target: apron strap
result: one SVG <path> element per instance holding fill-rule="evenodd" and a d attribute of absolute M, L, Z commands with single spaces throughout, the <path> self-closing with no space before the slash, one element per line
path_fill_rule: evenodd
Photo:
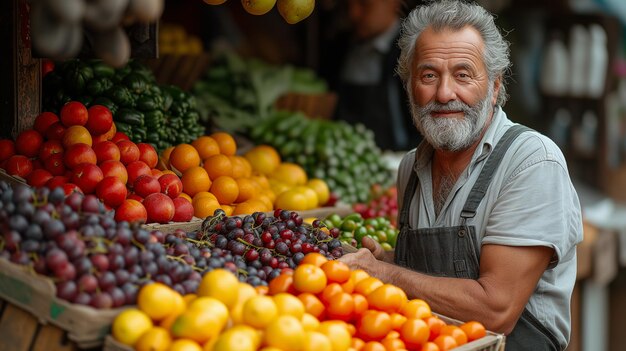
<path fill-rule="evenodd" d="M 410 203 L 417 188 L 417 175 L 415 171 L 411 170 L 408 183 L 403 196 L 403 204 L 401 208 L 400 215 L 398 220 L 399 228 L 401 228 L 406 225 L 408 226 L 409 220 L 409 213 Z"/>
<path fill-rule="evenodd" d="M 511 144 L 520 134 L 526 131 L 530 131 L 533 129 L 520 125 L 514 125 L 508 129 L 498 142 L 491 154 L 488 158 L 478 177 L 478 178 L 469 194 L 463 209 L 461 213 L 461 217 L 466 220 L 475 216 L 478 207 L 484 197 L 492 179 L 494 174 Z"/>

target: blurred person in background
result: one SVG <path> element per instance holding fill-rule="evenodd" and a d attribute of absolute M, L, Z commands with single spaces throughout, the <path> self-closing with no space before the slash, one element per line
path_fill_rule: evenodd
<path fill-rule="evenodd" d="M 402 83 L 395 70 L 400 52 L 397 42 L 399 33 L 403 0 L 348 0 L 341 3 L 348 19 L 347 27 L 332 38 L 331 45 L 324 44 L 320 70 L 321 75 L 329 82 L 330 88 L 338 94 L 338 102 L 334 117 L 352 124 L 361 123 L 374 131 L 377 145 L 384 150 L 408 150 L 414 148 L 420 142 L 421 137 L 412 124 L 408 107 L 408 101 L 404 93 Z M 343 20 L 347 17 L 340 16 Z"/>
<path fill-rule="evenodd" d="M 413 120 L 425 139 L 419 146 L 405 155 L 400 164 L 397 181 L 400 234 L 394 251 L 384 251 L 378 243 L 366 237 L 362 240 L 363 249 L 339 258 L 353 269 L 362 269 L 378 279 L 402 288 L 409 298 L 423 299 L 438 313 L 463 321 L 478 320 L 490 330 L 506 334 L 506 350 L 564 350 L 570 339 L 570 301 L 576 278 L 576 245 L 582 241 L 582 218 L 579 199 L 570 179 L 565 158 L 557 145 L 545 136 L 510 120 L 502 108 L 506 102 L 505 76 L 510 66 L 509 45 L 495 25 L 493 16 L 480 6 L 457 0 L 444 0 L 417 7 L 404 19 L 399 44 L 401 51 L 398 68 L 410 100 Z"/>

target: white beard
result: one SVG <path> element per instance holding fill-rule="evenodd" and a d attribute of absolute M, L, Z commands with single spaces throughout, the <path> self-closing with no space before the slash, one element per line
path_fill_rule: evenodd
<path fill-rule="evenodd" d="M 441 149 L 451 151 L 458 151 L 466 149 L 474 143 L 479 138 L 493 107 L 491 103 L 493 96 L 493 81 L 488 86 L 486 97 L 473 106 L 468 105 L 460 101 L 456 100 L 443 104 L 433 101 L 422 107 L 415 105 L 413 95 L 409 96 L 411 105 L 411 112 L 414 124 L 430 144 L 436 149 Z M 434 111 L 464 111 L 464 118 L 460 119 L 456 118 L 435 118 L 430 114 Z"/>

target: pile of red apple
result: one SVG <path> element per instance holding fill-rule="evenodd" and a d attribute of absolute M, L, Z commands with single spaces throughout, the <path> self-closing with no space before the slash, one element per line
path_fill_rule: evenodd
<path fill-rule="evenodd" d="M 395 185 L 384 190 L 380 185 L 376 184 L 372 186 L 370 200 L 368 203 L 357 203 L 353 204 L 353 210 L 361 215 L 364 219 L 380 217 L 384 217 L 388 219 L 393 226 L 397 228 L 397 216 L 398 212 L 397 193 L 397 189 Z"/>
<path fill-rule="evenodd" d="M 152 145 L 145 143 L 133 143 L 125 133 L 117 132 L 110 110 L 102 105 L 95 105 L 87 109 L 81 102 L 73 101 L 65 105 L 58 116 L 50 112 L 43 112 L 35 119 L 33 128 L 20 133 L 15 140 L 0 139 L 0 167 L 10 175 L 24 179 L 31 187 L 62 187 L 67 194 L 77 191 L 87 194 L 95 194 L 109 209 L 116 209 L 116 220 L 166 223 L 172 221 L 190 221 L 193 216 L 193 207 L 187 199 L 179 197 L 182 190 L 182 183 L 179 177 L 173 173 L 164 173 L 157 169 L 158 154 Z"/>

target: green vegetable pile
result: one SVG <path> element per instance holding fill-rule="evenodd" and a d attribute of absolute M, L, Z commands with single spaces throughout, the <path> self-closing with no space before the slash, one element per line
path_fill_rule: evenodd
<path fill-rule="evenodd" d="M 365 219 L 358 213 L 351 214 L 343 217 L 335 213 L 326 217 L 323 222 L 329 229 L 338 228 L 340 231 L 339 236 L 339 240 L 357 248 L 361 248 L 362 239 L 367 236 L 380 243 L 383 249 L 392 251 L 395 247 L 399 230 L 393 226 L 389 220 L 384 217 L 380 217 Z"/>
<path fill-rule="evenodd" d="M 373 132 L 361 124 L 352 125 L 342 121 L 334 121 L 308 118 L 301 113 L 279 111 L 260 121 L 250 132 L 251 139 L 257 144 L 266 144 L 271 145 L 277 149 L 284 161 L 297 163 L 302 166 L 310 177 L 320 178 L 326 181 L 330 189 L 338 196 L 341 201 L 349 204 L 367 201 L 373 184 L 379 184 L 385 187 L 391 185 L 394 179 L 390 170 L 385 166 L 380 149 L 376 145 Z"/>
<path fill-rule="evenodd" d="M 192 90 L 197 99 L 201 120 L 205 122 L 210 121 L 221 129 L 231 132 L 245 133 L 261 119 L 272 113 L 274 104 L 279 97 L 287 93 L 317 94 L 327 92 L 327 85 L 325 81 L 317 77 L 313 70 L 287 65 L 271 65 L 255 58 L 245 59 L 240 57 L 233 53 L 225 53 L 215 61 L 202 79 L 198 81 Z"/>
<path fill-rule="evenodd" d="M 43 110 L 58 113 L 64 104 L 70 101 L 80 101 L 88 107 L 95 105 L 104 105 L 111 110 L 118 131 L 126 133 L 133 141 L 150 143 L 159 150 L 182 143 L 188 143 L 204 133 L 204 126 L 199 123 L 199 116 L 193 96 L 177 87 L 166 85 L 158 85 L 153 74 L 149 69 L 138 62 L 134 61 L 119 69 L 115 69 L 97 60 L 70 60 L 57 65 L 54 71 L 46 75 L 43 82 Z"/>

